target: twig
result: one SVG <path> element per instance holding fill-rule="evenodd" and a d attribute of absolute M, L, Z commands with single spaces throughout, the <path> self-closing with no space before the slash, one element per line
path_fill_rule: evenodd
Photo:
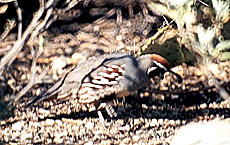
<path fill-rule="evenodd" d="M 173 28 L 169 25 L 168 25 L 164 27 L 159 29 L 157 33 L 156 33 L 151 37 L 146 40 L 144 45 L 143 45 L 141 49 L 137 54 L 138 56 L 142 54 L 142 53 L 148 49 L 149 49 L 149 45 L 154 44 L 156 39 L 166 31 L 166 30 L 171 29 Z"/>
<path fill-rule="evenodd" d="M 36 62 L 39 56 L 42 54 L 43 50 L 44 39 L 41 34 L 40 36 L 39 34 L 39 50 L 36 54 L 36 56 L 33 51 L 34 51 L 33 49 L 31 50 L 32 52 L 33 59 L 31 67 L 31 77 L 29 82 L 17 95 L 14 99 L 13 102 L 16 103 L 27 91 L 28 93 L 28 91 L 36 82 L 36 78 L 39 78 L 37 77 L 36 76 Z"/>
<path fill-rule="evenodd" d="M 20 40 L 22 35 L 22 18 L 21 9 L 19 8 L 17 0 L 14 1 L 14 6 L 15 6 L 18 17 L 18 23 L 19 21 L 18 26 L 18 40 Z"/>
<path fill-rule="evenodd" d="M 49 8 L 46 13 L 46 15 L 44 19 L 45 20 L 40 21 L 38 25 L 37 25 L 35 29 L 31 35 L 29 42 L 30 45 L 32 41 L 33 42 L 35 37 L 36 37 L 41 29 L 44 28 L 44 27 L 46 24 L 52 13 L 53 9 L 53 7 L 49 7 Z"/>
<path fill-rule="evenodd" d="M 5 30 L 0 36 L 0 42 L 5 38 L 12 29 L 16 26 L 16 22 L 15 19 L 9 20 L 8 18 L 7 21 L 5 25 Z"/>
<path fill-rule="evenodd" d="M 164 15 L 162 15 L 162 16 L 165 21 L 168 27 L 169 25 L 170 27 L 170 24 Z"/>
<path fill-rule="evenodd" d="M 202 4 L 206 6 L 207 7 L 209 7 L 209 5 L 204 2 L 200 0 L 196 0 L 198 1 Z M 196 2 L 195 0 L 194 4 Z"/>
<path fill-rule="evenodd" d="M 1 48 L 0 51 L 0 56 L 2 53 L 6 53 L 5 52 L 10 50 L 11 48 L 11 46 L 6 46 L 6 48 Z"/>
<path fill-rule="evenodd" d="M 74 6 L 80 2 L 80 0 L 72 0 L 68 2 L 66 4 L 68 3 L 68 5 L 64 10 L 63 8 L 63 12 L 65 12 L 69 10 L 74 7 Z"/>
<path fill-rule="evenodd" d="M 55 15 L 50 19 L 49 20 L 46 24 L 44 28 L 44 29 L 48 29 L 48 28 L 53 22 L 57 20 L 58 16 L 56 15 Z"/>
<path fill-rule="evenodd" d="M 0 64 L 0 76 L 5 66 L 8 65 L 8 66 L 14 61 L 18 54 L 21 50 L 24 45 L 26 40 L 31 32 L 33 31 L 37 24 L 39 19 L 40 19 L 43 14 L 45 7 L 47 8 L 51 6 L 54 2 L 54 0 L 50 0 L 46 2 L 46 6 L 44 3 L 44 0 L 40 0 L 40 6 L 39 10 L 35 13 L 33 19 L 32 18 L 31 22 L 23 34 L 21 39 L 17 40 L 10 51 L 1 59 Z"/>

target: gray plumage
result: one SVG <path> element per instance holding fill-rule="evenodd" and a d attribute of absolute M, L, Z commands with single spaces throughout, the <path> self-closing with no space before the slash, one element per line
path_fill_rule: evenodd
<path fill-rule="evenodd" d="M 75 99 L 79 99 L 79 103 L 92 103 L 112 94 L 116 94 L 117 97 L 122 97 L 127 95 L 131 92 L 135 91 L 150 84 L 150 80 L 148 75 L 148 71 L 150 68 L 159 69 L 163 69 L 158 67 L 150 56 L 150 54 L 141 56 L 137 58 L 130 55 L 117 53 L 116 54 L 106 55 L 94 58 L 83 63 L 79 65 L 70 71 L 60 80 L 44 94 L 37 97 L 28 104 L 28 106 L 41 101 L 52 98 L 59 99 L 67 99 L 70 97 Z"/>

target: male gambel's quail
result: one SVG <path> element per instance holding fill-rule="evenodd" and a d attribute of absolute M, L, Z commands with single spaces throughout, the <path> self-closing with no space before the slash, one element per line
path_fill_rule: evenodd
<path fill-rule="evenodd" d="M 76 67 L 70 71 L 59 81 L 44 94 L 37 97 L 29 103 L 28 103 L 27 107 L 35 103 L 52 98 L 61 99 L 67 99 L 71 96 L 71 99 L 78 99 L 79 103 L 85 104 L 98 102 L 101 99 L 112 94 L 115 94 L 117 98 L 122 97 L 129 95 L 132 92 L 146 86 L 150 85 L 150 78 L 158 75 L 163 74 L 168 71 L 176 75 L 181 82 L 182 79 L 179 75 L 169 70 L 169 63 L 162 57 L 158 55 L 154 54 L 149 54 L 140 56 L 136 58 L 130 55 L 117 53 L 115 54 L 105 55 L 98 57 L 92 59 L 80 64 Z"/>

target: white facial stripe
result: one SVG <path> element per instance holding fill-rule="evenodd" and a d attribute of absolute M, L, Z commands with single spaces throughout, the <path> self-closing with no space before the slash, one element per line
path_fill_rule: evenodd
<path fill-rule="evenodd" d="M 158 69 L 157 68 L 157 67 L 150 67 L 147 72 L 148 75 L 151 71 Z"/>
<path fill-rule="evenodd" d="M 156 65 L 162 69 L 165 69 L 163 70 L 168 71 L 166 67 L 160 63 L 156 61 L 153 61 Z"/>

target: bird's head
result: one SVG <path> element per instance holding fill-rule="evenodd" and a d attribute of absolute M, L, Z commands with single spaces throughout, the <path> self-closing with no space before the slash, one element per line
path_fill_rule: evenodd
<path fill-rule="evenodd" d="M 179 83 L 181 83 L 183 81 L 182 77 L 178 74 L 170 70 L 170 65 L 168 61 L 163 57 L 157 54 L 146 54 L 148 55 L 139 56 L 144 60 L 149 61 L 147 62 L 143 61 L 142 63 L 143 65 L 151 64 L 149 65 L 148 65 L 147 70 L 147 75 L 151 78 L 155 77 L 156 76 L 160 76 L 162 78 L 164 77 L 164 73 L 167 72 L 169 72 L 176 76 Z"/>

